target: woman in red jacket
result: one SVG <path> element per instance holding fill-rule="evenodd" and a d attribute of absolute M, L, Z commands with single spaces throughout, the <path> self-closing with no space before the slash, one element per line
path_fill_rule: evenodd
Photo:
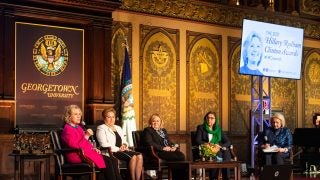
<path fill-rule="evenodd" d="M 84 151 L 84 156 L 94 162 L 95 164 L 104 174 L 105 179 L 110 180 L 120 180 L 122 179 L 120 175 L 118 170 L 117 163 L 112 161 L 110 157 L 103 156 L 99 150 L 93 147 L 93 145 L 88 141 L 89 137 L 93 135 L 92 129 L 88 129 L 84 132 L 83 128 L 79 125 L 81 121 L 82 113 L 80 108 L 76 105 L 70 105 L 66 107 L 65 120 L 65 125 L 62 132 L 61 136 L 62 142 L 65 147 L 72 148 L 80 148 Z M 78 153 L 74 152 L 66 154 L 66 158 L 69 163 L 81 163 L 82 160 Z"/>

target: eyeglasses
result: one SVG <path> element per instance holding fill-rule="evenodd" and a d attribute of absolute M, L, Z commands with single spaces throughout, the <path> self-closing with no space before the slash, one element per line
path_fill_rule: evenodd
<path fill-rule="evenodd" d="M 208 117 L 208 119 L 217 119 L 214 117 Z"/>
<path fill-rule="evenodd" d="M 106 116 L 106 118 L 113 119 L 115 119 L 115 116 Z"/>

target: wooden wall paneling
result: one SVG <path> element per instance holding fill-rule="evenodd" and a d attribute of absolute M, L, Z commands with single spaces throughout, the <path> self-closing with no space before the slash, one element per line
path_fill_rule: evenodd
<path fill-rule="evenodd" d="M 14 51 L 15 43 L 15 27 L 14 25 L 16 21 L 33 23 L 37 23 L 62 26 L 67 27 L 81 28 L 85 29 L 85 52 L 84 56 L 85 60 L 84 98 L 85 104 L 97 104 L 113 104 L 111 81 L 111 60 L 112 12 L 122 4 L 118 1 L 68 1 L 58 0 L 54 1 L 40 0 L 28 0 L 24 1 L 0 1 L 1 14 L 0 39 L 0 50 L 1 54 L 0 59 L 0 69 L 4 69 L 0 73 L 0 99 L 14 99 L 15 89 L 15 79 L 14 74 L 15 68 L 14 63 L 15 49 Z M 96 115 L 92 114 L 87 117 L 93 118 Z M 89 119 L 89 121 L 94 122 L 94 119 Z M 95 111 L 89 111 L 87 114 Z"/>
<path fill-rule="evenodd" d="M 14 126 L 14 118 L 15 102 L 12 100 L 0 100 L 0 133 L 9 133 L 12 129 Z"/>
<path fill-rule="evenodd" d="M 8 155 L 12 152 L 13 148 L 13 141 L 14 135 L 6 134 L 0 134 L 0 142 L 1 146 L 0 151 L 0 177 L 4 179 L 13 179 L 14 167 L 14 158 Z"/>
<path fill-rule="evenodd" d="M 5 68 L 4 63 L 5 59 L 4 55 L 5 49 L 5 45 L 4 41 L 6 36 L 5 35 L 5 30 L 4 28 L 0 28 L 0 99 L 3 99 L 4 93 L 4 75 Z M 4 26 L 5 21 L 5 17 L 3 15 L 4 11 L 2 8 L 0 12 L 1 13 L 0 20 L 0 27 L 3 26 Z"/>
<path fill-rule="evenodd" d="M 14 23 L 14 19 L 12 15 L 11 14 L 11 10 L 5 9 L 4 9 L 1 14 L 1 42 L 0 40 L 1 46 L 0 44 L 1 52 L 0 67 L 2 70 L 0 73 L 1 82 L 0 88 L 1 88 L 0 92 L 0 96 L 4 99 L 14 99 L 15 91 L 15 67 L 14 58 L 15 47 L 14 43 L 15 43 L 14 39 L 15 39 Z"/>
<path fill-rule="evenodd" d="M 94 126 L 95 127 L 100 124 L 104 123 L 104 120 L 102 116 L 102 111 L 105 109 L 112 108 L 115 106 L 112 104 L 88 104 L 87 107 L 87 114 L 85 119 L 84 119 L 87 124 L 90 124 Z M 118 123 L 117 121 L 116 123 Z"/>
<path fill-rule="evenodd" d="M 88 91 L 88 95 L 87 99 L 89 104 L 94 103 L 113 103 L 111 87 L 111 37 L 112 32 L 111 30 L 112 22 L 110 21 L 111 24 L 107 25 L 102 24 L 94 24 L 90 29 L 90 37 L 89 41 L 86 46 L 86 48 L 90 49 L 89 56 L 88 65 L 87 63 L 88 69 L 88 86 L 87 84 Z"/>

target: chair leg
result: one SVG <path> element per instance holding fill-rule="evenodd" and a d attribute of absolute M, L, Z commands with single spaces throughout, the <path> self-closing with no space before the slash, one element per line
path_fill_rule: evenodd
<path fill-rule="evenodd" d="M 96 174 L 97 173 L 93 172 L 91 174 L 91 180 L 96 180 Z"/>
<path fill-rule="evenodd" d="M 217 169 L 218 173 L 218 179 L 222 179 L 222 169 Z"/>
<path fill-rule="evenodd" d="M 158 175 L 158 179 L 161 180 L 162 178 L 162 171 L 160 170 L 157 171 Z"/>

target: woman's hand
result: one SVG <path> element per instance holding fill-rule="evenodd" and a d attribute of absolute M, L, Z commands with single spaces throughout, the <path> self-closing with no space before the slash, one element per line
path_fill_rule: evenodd
<path fill-rule="evenodd" d="M 85 138 L 88 139 L 90 139 L 88 138 L 94 134 L 92 129 L 87 129 L 85 133 Z"/>
<path fill-rule="evenodd" d="M 286 148 L 278 148 L 278 152 L 283 152 L 284 153 L 288 152 L 288 149 Z"/>
<path fill-rule="evenodd" d="M 125 151 L 129 150 L 129 149 L 126 144 L 122 144 L 120 147 L 120 151 Z"/>
<path fill-rule="evenodd" d="M 176 151 L 177 148 L 174 146 L 172 148 L 171 146 L 171 151 Z"/>
<path fill-rule="evenodd" d="M 166 146 L 162 148 L 164 149 L 162 150 L 167 151 L 171 151 L 171 147 L 170 146 Z"/>
<path fill-rule="evenodd" d="M 95 148 L 94 148 L 98 154 L 101 154 L 101 151 L 99 149 Z"/>
<path fill-rule="evenodd" d="M 261 146 L 262 149 L 266 149 L 270 148 L 270 144 L 265 144 Z"/>

